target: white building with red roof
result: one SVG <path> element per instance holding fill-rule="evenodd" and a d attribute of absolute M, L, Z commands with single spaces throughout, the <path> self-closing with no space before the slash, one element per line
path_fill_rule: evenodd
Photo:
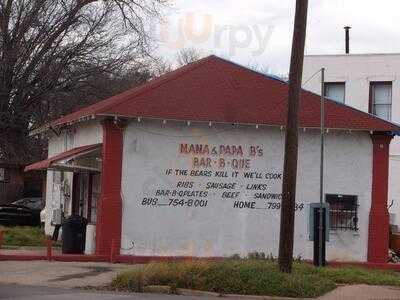
<path fill-rule="evenodd" d="M 159 257 L 223 257 L 239 254 L 243 256 L 255 251 L 278 256 L 281 193 L 288 86 L 285 82 L 258 73 L 215 56 L 210 56 L 120 94 L 63 117 L 35 131 L 34 134 L 45 133 L 49 138 L 49 159 L 27 166 L 26 170 L 47 169 L 46 214 L 46 232 L 51 234 L 61 212 L 66 216 L 74 214 L 87 218 L 95 233 L 95 256 L 101 258 L 111 256 L 120 261 L 153 259 Z M 383 263 L 387 261 L 389 220 L 387 207 L 389 143 L 400 129 L 397 125 L 331 100 L 326 100 L 325 187 L 326 200 L 330 205 L 329 239 L 326 250 L 328 260 Z M 310 215 L 313 203 L 319 203 L 320 96 L 302 90 L 300 102 L 299 156 L 295 227 L 295 255 L 309 260 L 313 257 L 312 226 Z"/>
<path fill-rule="evenodd" d="M 400 124 L 400 84 L 398 80 L 400 73 L 400 53 L 352 54 L 344 54 L 306 55 L 304 61 L 304 67 L 303 78 L 306 82 L 304 89 L 320 93 L 321 89 L 320 76 L 315 76 L 310 78 L 314 73 L 323 67 L 325 68 L 325 95 L 331 99 L 371 114 L 385 120 Z M 388 206 L 390 206 L 391 220 L 392 225 L 400 227 L 400 138 L 396 137 L 391 141 L 389 164 L 389 183 Z"/>

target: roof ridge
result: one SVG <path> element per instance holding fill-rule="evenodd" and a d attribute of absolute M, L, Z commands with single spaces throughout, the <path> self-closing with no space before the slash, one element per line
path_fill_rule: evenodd
<path fill-rule="evenodd" d="M 215 57 L 215 58 L 227 63 L 229 63 L 242 69 L 248 72 L 251 72 L 262 77 L 264 77 L 264 79 L 269 79 L 277 81 L 284 84 L 288 83 L 288 82 L 278 76 L 277 76 L 270 74 L 266 74 L 261 72 L 245 66 L 241 64 L 222 57 L 216 56 Z"/>
<path fill-rule="evenodd" d="M 131 96 L 137 96 L 141 94 L 159 87 L 164 84 L 179 78 L 196 69 L 202 66 L 211 59 L 216 57 L 213 55 L 208 56 L 196 61 L 183 66 L 170 72 L 164 74 L 159 77 L 152 79 L 144 84 L 127 91 L 133 92 L 131 94 L 127 95 L 119 100 L 101 109 L 101 111 L 105 110 L 113 106 L 119 105 L 123 103 L 127 100 L 126 97 Z M 118 94 L 121 95 L 122 93 Z M 137 89 L 137 91 L 134 90 Z"/>
<path fill-rule="evenodd" d="M 196 69 L 212 58 L 212 56 L 208 56 L 197 61 L 187 65 L 181 67 L 170 72 L 164 74 L 159 77 L 154 78 L 147 82 L 143 84 L 133 88 L 121 93 L 115 95 L 109 98 L 102 100 L 103 101 L 111 100 L 114 97 L 125 93 L 128 95 L 123 96 L 121 99 L 106 106 L 101 109 L 100 108 L 100 112 L 105 110 L 113 106 L 121 104 L 130 99 L 125 99 L 128 97 L 141 95 L 141 94 L 156 88 L 170 81 L 178 78 L 185 75 L 187 73 Z"/>
<path fill-rule="evenodd" d="M 123 103 L 128 100 L 130 100 L 126 98 L 134 97 L 140 95 L 158 87 L 166 83 L 179 78 L 192 71 L 200 67 L 212 59 L 216 59 L 216 55 L 210 55 L 196 61 L 183 66 L 176 69 L 170 72 L 164 74 L 158 77 L 152 79 L 138 86 L 132 88 L 126 91 L 119 93 L 88 106 L 79 109 L 66 115 L 59 118 L 53 121 L 50 125 L 58 125 L 58 120 L 69 116 L 83 109 L 88 110 L 106 102 L 111 102 L 107 105 L 98 109 L 95 113 L 100 113 L 114 106 L 119 105 Z M 112 102 L 118 96 L 122 99 Z"/>

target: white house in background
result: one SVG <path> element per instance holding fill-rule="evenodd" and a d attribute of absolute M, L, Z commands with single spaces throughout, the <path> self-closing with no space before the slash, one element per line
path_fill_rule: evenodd
<path fill-rule="evenodd" d="M 325 70 L 325 96 L 344 104 L 375 115 L 383 119 L 396 123 L 400 123 L 400 53 L 398 54 L 352 54 L 330 55 L 305 55 L 303 77 L 303 88 L 319 94 L 321 93 L 321 85 L 320 76 L 318 75 L 309 80 L 312 75 L 324 66 Z M 391 223 L 400 226 L 400 138 L 395 136 L 390 146 L 390 158 L 389 189 L 388 206 L 390 206 L 391 218 Z"/>

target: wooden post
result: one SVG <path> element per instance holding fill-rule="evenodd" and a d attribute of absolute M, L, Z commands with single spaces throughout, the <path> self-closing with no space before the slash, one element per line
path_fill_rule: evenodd
<path fill-rule="evenodd" d="M 4 231 L 0 230 L 0 248 L 1 250 L 4 240 Z"/>
<path fill-rule="evenodd" d="M 46 240 L 47 257 L 47 261 L 48 260 L 50 261 L 52 258 L 52 248 L 53 242 L 50 236 L 48 236 Z"/>
<path fill-rule="evenodd" d="M 298 159 L 298 115 L 299 97 L 301 86 L 304 54 L 306 30 L 308 0 L 297 0 L 294 27 L 289 79 L 288 107 L 285 146 L 284 171 L 283 177 L 280 231 L 279 254 L 279 267 L 282 272 L 290 273 L 292 269 L 294 234 L 295 201 L 296 189 L 297 157 Z"/>

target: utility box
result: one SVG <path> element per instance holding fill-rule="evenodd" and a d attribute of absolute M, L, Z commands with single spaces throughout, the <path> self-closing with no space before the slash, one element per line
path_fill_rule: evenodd
<path fill-rule="evenodd" d="M 310 241 L 314 241 L 315 237 L 314 231 L 315 225 L 315 219 L 317 215 L 318 217 L 318 210 L 322 204 L 318 203 L 310 203 L 309 206 L 308 229 L 309 235 L 309 239 Z M 322 207 L 324 209 L 325 221 L 326 224 L 325 229 L 325 241 L 329 241 L 329 227 L 330 222 L 329 215 L 329 205 L 328 203 L 324 203 L 323 202 Z"/>
<path fill-rule="evenodd" d="M 314 241 L 314 264 L 317 266 L 326 266 L 326 243 L 329 239 L 329 204 L 311 203 L 309 211 L 309 219 L 310 229 L 309 227 L 310 240 Z M 322 208 L 322 217 L 320 212 Z M 320 234 L 322 229 L 322 237 Z"/>

